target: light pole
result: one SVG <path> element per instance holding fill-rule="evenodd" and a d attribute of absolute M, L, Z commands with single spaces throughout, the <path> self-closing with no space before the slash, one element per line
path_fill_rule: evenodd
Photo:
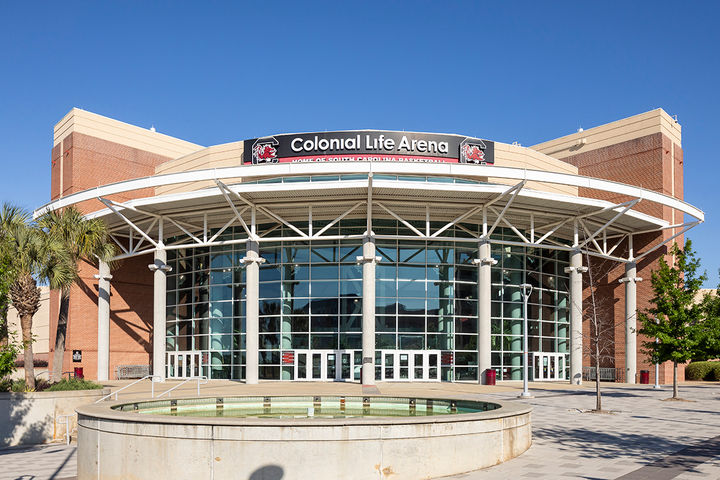
<path fill-rule="evenodd" d="M 661 387 L 659 383 L 659 362 L 655 362 L 655 383 L 653 388 L 656 389 L 661 389 Z M 657 325 L 658 324 L 661 323 L 660 322 L 658 318 L 655 319 Z M 659 341 L 658 337 L 656 337 L 655 341 L 656 345 Z"/>
<path fill-rule="evenodd" d="M 528 299 L 533 289 L 532 285 L 524 283 L 519 286 L 522 288 L 523 300 L 523 357 L 523 391 L 520 396 L 520 398 L 532 398 L 532 396 L 528 390 L 528 316 L 527 311 Z"/>

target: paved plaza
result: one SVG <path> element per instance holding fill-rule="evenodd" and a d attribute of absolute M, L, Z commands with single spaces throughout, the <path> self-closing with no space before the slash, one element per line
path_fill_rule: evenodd
<path fill-rule="evenodd" d="M 446 478 L 467 480 L 506 479 L 510 478 L 660 480 L 720 479 L 720 384 L 687 384 L 681 386 L 681 396 L 689 401 L 683 402 L 665 401 L 671 394 L 670 386 L 656 391 L 651 386 L 603 384 L 604 408 L 614 412 L 610 414 L 585 413 L 595 405 L 593 385 L 575 386 L 545 383 L 531 385 L 535 397 L 527 401 L 533 406 L 533 446 L 518 458 L 495 467 Z M 45 445 L 0 449 L 0 480 L 70 479 L 76 475 L 75 446 Z M 266 383 L 248 386 L 234 382 L 214 381 L 201 387 L 201 394 L 302 394 L 306 393 L 360 395 L 363 388 L 357 384 L 327 383 Z M 385 384 L 377 385 L 382 394 L 418 396 L 471 395 L 480 398 L 516 401 L 521 386 L 513 382 L 493 387 L 465 384 Z M 120 394 L 120 399 L 149 397 L 149 386 L 145 384 L 132 387 Z M 197 388 L 187 384 L 177 390 L 177 396 L 192 396 Z M 111 382 L 115 389 L 127 383 Z"/>

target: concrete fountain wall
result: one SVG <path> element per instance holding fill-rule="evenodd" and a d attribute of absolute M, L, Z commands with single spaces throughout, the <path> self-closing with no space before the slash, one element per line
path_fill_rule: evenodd
<path fill-rule="evenodd" d="M 114 411 L 109 403 L 78 408 L 78 480 L 148 479 L 157 480 L 180 478 L 274 480 L 426 479 L 470 471 L 491 466 L 518 456 L 531 446 L 531 407 L 506 401 L 499 409 L 477 413 L 423 417 L 392 417 L 284 419 L 268 418 L 179 417 Z"/>

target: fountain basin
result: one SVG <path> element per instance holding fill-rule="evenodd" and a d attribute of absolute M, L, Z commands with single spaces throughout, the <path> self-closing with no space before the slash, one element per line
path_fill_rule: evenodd
<path fill-rule="evenodd" d="M 466 398 L 341 397 L 337 396 L 303 397 L 232 397 L 228 396 L 157 401 L 108 403 L 78 408 L 78 479 L 150 478 L 154 480 L 182 478 L 236 478 L 260 480 L 329 479 L 409 479 L 432 478 L 480 469 L 511 459 L 527 450 L 531 443 L 530 407 L 514 402 L 479 402 Z M 225 412 L 244 410 L 234 406 L 248 404 L 243 416 L 224 416 Z M 181 414 L 203 411 L 214 411 L 212 416 Z M 312 417 L 307 416 L 308 401 L 313 405 Z M 340 399 L 344 399 L 345 411 L 339 412 Z M 368 414 L 374 404 L 379 415 Z M 433 412 L 427 415 L 428 399 Z"/>

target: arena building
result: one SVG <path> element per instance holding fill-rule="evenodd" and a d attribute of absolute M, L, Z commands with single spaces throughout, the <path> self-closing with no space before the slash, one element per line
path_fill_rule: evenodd
<path fill-rule="evenodd" d="M 365 130 L 274 135 L 205 147 L 74 108 L 55 126 L 52 165 L 51 202 L 34 213 L 76 205 L 90 217 L 104 218 L 119 249 L 116 266 L 82 264 L 81 281 L 71 292 L 65 367 L 82 366 L 87 377 L 106 380 L 144 369 L 167 379 L 204 375 L 213 379 L 300 381 L 456 381 L 485 382 L 490 370 L 501 380 L 522 380 L 524 316 L 527 312 L 530 379 L 581 382 L 584 369 L 599 361 L 609 380 L 636 382 L 640 368 L 651 370 L 648 358 L 640 354 L 635 312 L 648 306 L 650 271 L 671 242 L 705 219 L 702 211 L 684 202 L 681 128 L 677 121 L 659 109 L 528 147 L 460 135 Z M 588 295 L 595 291 L 604 353 L 599 360 L 588 354 L 592 336 Z M 51 299 L 50 346 L 54 345 L 58 296 Z M 662 366 L 659 381 L 671 379 L 671 367 Z"/>

